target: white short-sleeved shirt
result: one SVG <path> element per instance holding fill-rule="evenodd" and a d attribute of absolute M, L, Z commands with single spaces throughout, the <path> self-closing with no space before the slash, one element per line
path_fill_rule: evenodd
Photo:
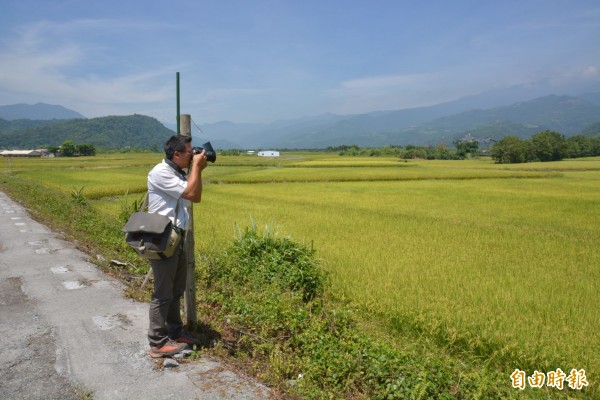
<path fill-rule="evenodd" d="M 188 230 L 189 226 L 189 213 L 188 208 L 192 203 L 188 200 L 181 198 L 184 191 L 187 186 L 187 181 L 172 167 L 164 160 L 155 166 L 148 174 L 148 212 L 161 214 L 170 218 L 176 226 L 184 230 Z M 179 205 L 177 218 L 175 222 L 175 211 L 179 201 Z"/>

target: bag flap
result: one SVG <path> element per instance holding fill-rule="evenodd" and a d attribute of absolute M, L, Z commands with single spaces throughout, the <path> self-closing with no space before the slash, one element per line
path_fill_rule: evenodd
<path fill-rule="evenodd" d="M 164 232 L 168 225 L 171 224 L 171 220 L 167 217 L 163 215 L 153 213 L 137 212 L 131 215 L 131 216 L 122 230 L 124 232 L 142 232 L 159 234 Z"/>

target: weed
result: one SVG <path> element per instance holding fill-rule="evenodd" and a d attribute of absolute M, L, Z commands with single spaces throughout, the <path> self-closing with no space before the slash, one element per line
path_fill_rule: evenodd
<path fill-rule="evenodd" d="M 131 215 L 136 212 L 139 211 L 143 202 L 143 199 L 137 200 L 132 201 L 134 202 L 129 203 L 129 193 L 128 190 L 125 194 L 123 202 L 121 204 L 121 208 L 119 216 L 119 220 L 122 224 L 126 223 Z"/>
<path fill-rule="evenodd" d="M 71 193 L 71 197 L 73 201 L 81 205 L 85 205 L 87 204 L 87 200 L 83 194 L 84 187 L 82 187 L 78 189 L 74 187 Z"/>
<path fill-rule="evenodd" d="M 77 400 L 92 400 L 94 399 L 92 391 L 88 390 L 81 386 L 77 386 L 75 389 L 76 395 Z"/>

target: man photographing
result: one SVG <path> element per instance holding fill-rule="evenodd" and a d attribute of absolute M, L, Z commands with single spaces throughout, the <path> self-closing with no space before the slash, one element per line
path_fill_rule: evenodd
<path fill-rule="evenodd" d="M 202 183 L 201 174 L 207 165 L 206 151 L 196 152 L 192 149 L 190 136 L 171 136 L 164 145 L 165 158 L 148 173 L 148 212 L 161 214 L 170 218 L 176 230 L 181 236 L 179 244 L 171 257 L 150 261 L 154 277 L 154 290 L 150 304 L 148 337 L 150 345 L 150 354 L 153 358 L 173 355 L 181 351 L 188 345 L 200 345 L 200 341 L 184 331 L 180 313 L 180 300 L 186 289 L 186 273 L 188 257 L 194 257 L 193 253 L 188 255 L 185 244 L 185 236 L 190 226 L 190 217 L 189 208 L 192 202 L 200 203 L 202 194 Z M 185 173 L 184 168 L 189 168 L 189 176 Z"/>

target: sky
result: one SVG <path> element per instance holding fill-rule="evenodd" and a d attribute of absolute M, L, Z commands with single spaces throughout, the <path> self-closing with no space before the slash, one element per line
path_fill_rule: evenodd
<path fill-rule="evenodd" d="M 421 1 L 405 0 L 173 0 L 165 1 L 119 0 L 0 0 L 0 105 L 45 103 L 65 106 L 90 118 L 111 115 L 144 114 L 167 123 L 176 123 L 176 75 L 179 71 L 181 114 L 190 114 L 197 125 L 222 121 L 263 123 L 331 112 L 342 115 L 427 106 L 493 90 L 545 81 L 557 94 L 575 85 L 580 88 L 600 81 L 600 2 L 596 0 L 483 0 Z"/>

